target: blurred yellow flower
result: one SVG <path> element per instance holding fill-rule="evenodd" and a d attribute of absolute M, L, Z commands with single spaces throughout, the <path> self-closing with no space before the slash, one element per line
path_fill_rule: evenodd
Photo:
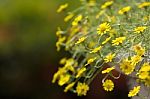
<path fill-rule="evenodd" d="M 110 6 L 115 2 L 113 1 L 108 1 L 104 3 L 101 7 L 101 9 L 104 9 Z"/>
<path fill-rule="evenodd" d="M 60 46 L 66 39 L 66 37 L 59 37 L 57 42 L 56 43 L 57 51 L 60 51 Z"/>
<path fill-rule="evenodd" d="M 100 46 L 95 48 L 89 53 L 96 53 L 101 50 L 102 46 Z"/>
<path fill-rule="evenodd" d="M 138 8 L 143 8 L 149 6 L 150 6 L 150 2 L 144 2 L 140 4 L 139 3 Z"/>
<path fill-rule="evenodd" d="M 132 63 L 131 65 L 131 61 L 127 59 L 122 59 L 124 60 L 120 63 L 120 67 L 121 71 L 127 75 L 131 74 L 133 71 L 135 67 Z"/>
<path fill-rule="evenodd" d="M 149 63 L 144 63 L 137 74 L 139 78 L 143 80 L 148 78 L 149 77 L 150 77 L 149 71 L 150 73 L 150 67 Z"/>
<path fill-rule="evenodd" d="M 64 19 L 65 23 L 66 22 L 73 18 L 74 14 L 73 13 L 69 13 Z"/>
<path fill-rule="evenodd" d="M 57 13 L 59 13 L 66 9 L 68 7 L 68 3 L 65 4 L 62 5 L 61 4 L 57 10 Z"/>
<path fill-rule="evenodd" d="M 78 82 L 76 89 L 77 95 L 80 96 L 84 95 L 85 96 L 86 95 L 88 90 L 89 90 L 89 86 L 85 83 L 82 83 Z"/>
<path fill-rule="evenodd" d="M 85 66 L 84 68 L 79 69 L 77 72 L 76 78 L 80 77 L 86 70 Z"/>
<path fill-rule="evenodd" d="M 125 37 L 119 37 L 114 40 L 112 40 L 112 46 L 118 45 L 123 43 L 123 41 L 127 38 Z"/>
<path fill-rule="evenodd" d="M 64 75 L 60 75 L 60 78 L 58 82 L 58 85 L 62 86 L 67 83 L 70 79 L 71 76 L 68 74 L 62 74 Z"/>
<path fill-rule="evenodd" d="M 132 97 L 137 95 L 138 94 L 140 90 L 140 86 L 136 86 L 138 87 L 134 87 L 134 89 L 132 91 L 131 89 L 128 95 L 128 97 Z"/>
<path fill-rule="evenodd" d="M 77 26 L 80 21 L 82 20 L 83 16 L 82 15 L 78 15 L 74 20 L 72 23 L 73 26 Z"/>
<path fill-rule="evenodd" d="M 74 44 L 79 44 L 83 42 L 83 40 L 84 42 L 87 37 L 83 37 L 79 38 L 79 40 Z"/>
<path fill-rule="evenodd" d="M 88 1 L 89 6 L 95 6 L 96 4 L 96 0 L 89 0 L 89 3 Z"/>
<path fill-rule="evenodd" d="M 140 57 L 142 56 L 137 55 L 135 55 L 131 57 L 131 61 L 133 65 L 135 65 L 140 62 L 142 58 Z"/>
<path fill-rule="evenodd" d="M 65 87 L 64 92 L 66 92 L 72 88 L 75 84 L 75 82 L 73 82 L 71 83 Z"/>
<path fill-rule="evenodd" d="M 142 48 L 141 44 L 136 44 L 138 45 L 133 46 L 133 50 L 135 51 L 137 55 L 141 56 L 144 55 L 145 52 L 145 48 Z"/>
<path fill-rule="evenodd" d="M 131 8 L 132 7 L 129 6 L 125 7 L 118 11 L 118 13 L 122 15 L 128 12 L 128 10 L 129 12 Z"/>
<path fill-rule="evenodd" d="M 134 30 L 135 33 L 140 33 L 144 32 L 144 30 L 148 27 L 144 26 L 138 26 L 140 27 L 136 27 Z"/>
<path fill-rule="evenodd" d="M 102 71 L 102 74 L 108 73 L 115 69 L 114 65 L 113 67 L 108 68 Z"/>
<path fill-rule="evenodd" d="M 106 63 L 111 62 L 112 62 L 112 61 L 115 56 L 116 55 L 111 53 L 107 55 L 104 59 L 104 60 Z"/>
<path fill-rule="evenodd" d="M 88 59 L 87 64 L 84 65 L 87 66 L 87 65 L 92 63 L 97 59 L 95 58 L 97 57 Z"/>

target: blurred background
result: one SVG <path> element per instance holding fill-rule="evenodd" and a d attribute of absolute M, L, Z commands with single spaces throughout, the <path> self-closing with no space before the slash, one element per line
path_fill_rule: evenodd
<path fill-rule="evenodd" d="M 68 25 L 63 23 L 63 19 L 67 11 L 57 15 L 56 11 L 59 5 L 68 2 L 70 3 L 69 10 L 73 9 L 79 5 L 79 0 L 0 0 L 0 99 L 51 99 L 55 98 L 56 99 L 78 99 L 76 98 L 89 99 L 93 98 L 96 99 L 128 99 L 127 96 L 128 90 L 126 85 L 126 81 L 125 77 L 116 81 L 115 80 L 116 86 L 114 91 L 110 93 L 105 93 L 101 86 L 101 81 L 102 77 L 98 76 L 91 85 L 91 89 L 86 97 L 78 97 L 74 94 L 70 93 L 64 93 L 62 87 L 60 87 L 56 84 L 52 84 L 51 82 L 53 74 L 56 72 L 59 65 L 58 63 L 60 59 L 64 56 L 68 55 L 68 53 L 62 51 L 60 52 L 56 52 L 55 43 L 57 39 L 55 35 L 55 32 L 58 26 L 64 28 Z"/>

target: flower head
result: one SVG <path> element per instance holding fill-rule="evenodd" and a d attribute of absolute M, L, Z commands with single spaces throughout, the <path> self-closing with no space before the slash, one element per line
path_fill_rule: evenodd
<path fill-rule="evenodd" d="M 75 82 L 73 82 L 71 83 L 65 87 L 64 93 L 65 92 L 66 92 L 72 88 L 75 84 Z"/>
<path fill-rule="evenodd" d="M 130 60 L 126 59 L 124 59 L 120 64 L 120 68 L 124 74 L 125 73 L 127 75 L 131 74 L 133 71 L 135 67 L 131 62 Z"/>
<path fill-rule="evenodd" d="M 73 18 L 74 14 L 73 13 L 69 13 L 64 19 L 65 23 L 66 22 Z"/>
<path fill-rule="evenodd" d="M 141 56 L 137 55 L 135 55 L 131 57 L 132 64 L 135 65 L 140 62 L 141 58 L 142 60 Z"/>
<path fill-rule="evenodd" d="M 89 86 L 85 83 L 82 83 L 78 82 L 76 89 L 76 91 L 79 97 L 80 96 L 84 95 L 85 96 L 86 95 L 88 90 L 89 90 Z"/>
<path fill-rule="evenodd" d="M 114 83 L 112 82 L 113 81 L 108 79 L 104 81 L 106 82 L 103 83 L 103 87 L 105 91 L 112 91 L 114 88 Z"/>
<path fill-rule="evenodd" d="M 60 47 L 62 43 L 66 40 L 66 39 L 65 35 L 64 37 L 59 37 L 57 42 L 56 43 L 57 51 L 60 51 L 60 48 L 62 47 Z"/>
<path fill-rule="evenodd" d="M 140 90 L 140 86 L 136 86 L 138 87 L 134 87 L 134 89 L 132 91 L 131 89 L 128 95 L 128 97 L 132 97 L 137 95 L 138 94 Z"/>
<path fill-rule="evenodd" d="M 58 62 L 61 64 L 65 64 L 67 60 L 65 56 L 64 58 L 63 58 Z"/>
<path fill-rule="evenodd" d="M 85 66 L 84 68 L 79 69 L 77 73 L 76 78 L 80 77 L 86 70 Z"/>
<path fill-rule="evenodd" d="M 150 6 L 150 2 L 144 2 L 140 4 L 139 3 L 138 8 L 143 8 L 149 6 Z"/>
<path fill-rule="evenodd" d="M 60 38 L 62 35 L 61 35 L 63 32 L 60 27 L 58 27 L 56 32 L 56 36 Z"/>
<path fill-rule="evenodd" d="M 132 7 L 129 6 L 125 7 L 118 11 L 118 13 L 122 15 L 128 12 L 128 10 L 129 12 L 131 8 Z"/>
<path fill-rule="evenodd" d="M 138 26 L 140 27 L 136 27 L 134 30 L 135 33 L 140 33 L 144 32 L 144 30 L 148 27 L 144 26 Z"/>
<path fill-rule="evenodd" d="M 60 80 L 59 78 L 58 84 L 61 86 L 65 84 L 69 81 L 71 76 L 68 74 L 63 74 L 65 75 L 60 75 Z"/>
<path fill-rule="evenodd" d="M 101 7 L 101 9 L 104 9 L 110 6 L 115 2 L 113 1 L 108 1 L 104 3 Z"/>
<path fill-rule="evenodd" d="M 83 37 L 79 38 L 79 40 L 74 44 L 79 44 L 83 42 L 84 40 L 85 42 L 86 37 Z"/>
<path fill-rule="evenodd" d="M 90 5 L 88 6 L 95 6 L 96 2 L 96 0 L 89 0 L 88 4 Z"/>
<path fill-rule="evenodd" d="M 133 46 L 133 50 L 135 51 L 137 55 L 141 56 L 144 55 L 145 51 L 145 48 L 142 47 L 141 44 L 136 44 L 138 45 Z"/>
<path fill-rule="evenodd" d="M 97 33 L 100 35 L 102 35 L 111 30 L 111 28 L 109 24 L 110 23 L 105 22 L 105 23 L 100 24 L 97 29 Z"/>
<path fill-rule="evenodd" d="M 95 58 L 97 57 L 88 59 L 87 64 L 84 65 L 87 66 L 87 65 L 92 63 L 97 59 Z"/>
<path fill-rule="evenodd" d="M 83 16 L 82 15 L 78 15 L 74 20 L 72 23 L 72 26 L 77 26 L 80 21 L 82 20 Z"/>
<path fill-rule="evenodd" d="M 57 13 L 59 13 L 66 9 L 68 7 L 68 3 L 61 5 L 60 6 L 57 10 Z"/>
<path fill-rule="evenodd" d="M 111 53 L 107 55 L 104 59 L 104 60 L 106 63 L 111 62 L 112 62 L 112 61 L 115 56 L 116 55 Z"/>
<path fill-rule="evenodd" d="M 113 46 L 118 45 L 123 43 L 123 41 L 127 38 L 125 37 L 119 37 L 114 40 L 112 40 L 112 44 Z"/>
<path fill-rule="evenodd" d="M 100 46 L 95 48 L 89 53 L 96 53 L 101 50 L 102 46 Z"/>
<path fill-rule="evenodd" d="M 139 78 L 143 80 L 148 78 L 150 75 L 149 71 L 150 73 L 150 67 L 149 63 L 144 63 L 141 68 L 137 74 Z"/>
<path fill-rule="evenodd" d="M 115 69 L 114 66 L 109 68 L 108 68 L 102 71 L 102 74 L 108 73 Z"/>

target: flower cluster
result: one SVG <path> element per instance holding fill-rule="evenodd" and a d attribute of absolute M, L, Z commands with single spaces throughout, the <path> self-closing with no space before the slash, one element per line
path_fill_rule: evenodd
<path fill-rule="evenodd" d="M 113 91 L 115 84 L 112 80 L 120 79 L 121 75 L 125 75 L 135 80 L 136 85 L 133 89 L 129 91 L 128 97 L 132 97 L 140 95 L 140 89 L 142 84 L 146 87 L 150 87 L 150 2 L 142 0 L 136 0 L 138 1 L 132 0 L 127 1 L 111 0 L 107 1 L 103 0 L 99 0 L 99 2 L 95 0 L 80 0 L 81 6 L 73 11 L 70 11 L 64 19 L 65 22 L 68 22 L 68 28 L 65 30 L 58 29 L 56 33 L 58 40 L 56 43 L 57 50 L 58 52 L 62 46 L 65 50 L 71 53 L 71 58 L 62 58 L 59 63 L 62 65 L 54 75 L 52 81 L 53 83 L 58 82 L 58 85 L 65 86 L 64 92 L 71 91 L 79 96 L 86 95 L 88 90 L 90 89 L 89 86 L 93 79 L 99 74 L 105 75 L 104 79 L 102 79 L 102 85 L 105 91 Z M 60 6 L 57 11 L 59 13 L 63 11 L 67 8 L 69 4 L 67 3 Z M 112 71 L 116 70 L 120 73 L 118 77 L 114 76 Z M 111 67 L 105 68 L 106 65 Z"/>

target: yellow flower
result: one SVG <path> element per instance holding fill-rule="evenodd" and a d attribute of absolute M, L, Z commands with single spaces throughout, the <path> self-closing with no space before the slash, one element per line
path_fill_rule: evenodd
<path fill-rule="evenodd" d="M 123 43 L 123 41 L 127 38 L 125 37 L 119 37 L 114 40 L 112 40 L 112 46 L 118 45 Z"/>
<path fill-rule="evenodd" d="M 112 82 L 113 81 L 108 79 L 104 81 L 106 82 L 103 83 L 103 87 L 105 91 L 112 91 L 114 88 L 114 83 Z"/>
<path fill-rule="evenodd" d="M 60 76 L 58 72 L 56 72 L 53 76 L 52 83 L 55 83 L 59 76 Z"/>
<path fill-rule="evenodd" d="M 135 51 L 137 55 L 141 56 L 144 55 L 145 52 L 145 48 L 142 48 L 141 44 L 136 44 L 138 45 L 133 46 L 133 50 Z"/>
<path fill-rule="evenodd" d="M 62 32 L 63 32 L 60 27 L 58 27 L 56 32 L 56 36 L 59 37 L 61 37 Z"/>
<path fill-rule="evenodd" d="M 90 5 L 88 6 L 95 6 L 96 2 L 96 0 L 89 0 L 88 4 Z"/>
<path fill-rule="evenodd" d="M 120 68 L 122 71 L 123 72 L 127 75 L 131 74 L 133 71 L 135 67 L 133 64 L 130 63 L 132 62 L 127 59 L 124 59 L 120 64 Z"/>
<path fill-rule="evenodd" d="M 73 13 L 69 13 L 64 19 L 65 23 L 66 22 L 73 18 L 74 14 Z"/>
<path fill-rule="evenodd" d="M 137 74 L 140 79 L 146 79 L 150 76 L 149 71 L 150 73 L 150 67 L 149 63 L 144 63 L 141 68 Z"/>
<path fill-rule="evenodd" d="M 102 44 L 106 44 L 111 38 L 112 37 L 109 37 L 105 39 L 106 40 L 102 42 Z"/>
<path fill-rule="evenodd" d="M 140 27 L 136 27 L 134 30 L 135 33 L 140 33 L 144 32 L 144 30 L 148 27 L 144 26 L 138 26 Z"/>
<path fill-rule="evenodd" d="M 135 65 L 140 62 L 141 58 L 141 56 L 137 55 L 135 55 L 131 57 L 132 64 Z"/>
<path fill-rule="evenodd" d="M 96 15 L 96 19 L 97 19 L 106 12 L 104 11 L 106 10 L 102 10 Z"/>
<path fill-rule="evenodd" d="M 65 64 L 67 60 L 65 56 L 64 58 L 63 58 L 58 62 L 63 65 L 64 64 Z"/>
<path fill-rule="evenodd" d="M 66 74 L 66 69 L 62 67 L 63 68 L 59 68 L 58 70 L 54 75 L 52 81 L 52 83 L 55 83 L 57 79 L 59 79 L 61 74 L 62 76 L 65 72 Z"/>
<path fill-rule="evenodd" d="M 109 68 L 108 68 L 102 71 L 102 74 L 108 73 L 115 69 L 114 66 Z"/>
<path fill-rule="evenodd" d="M 78 82 L 76 89 L 77 95 L 80 96 L 84 95 L 85 96 L 86 95 L 88 90 L 89 90 L 89 86 L 85 83 L 82 83 Z"/>
<path fill-rule="evenodd" d="M 73 26 L 77 26 L 80 21 L 81 21 L 83 17 L 84 16 L 80 15 L 76 17 L 72 23 Z"/>
<path fill-rule="evenodd" d="M 101 9 L 104 9 L 110 6 L 115 2 L 113 1 L 108 1 L 104 3 L 101 7 Z"/>
<path fill-rule="evenodd" d="M 138 77 L 143 80 L 147 79 L 149 76 L 149 72 L 145 71 L 139 71 L 139 73 L 137 73 Z"/>
<path fill-rule="evenodd" d="M 128 10 L 129 12 L 131 8 L 132 7 L 129 6 L 125 7 L 118 11 L 118 13 L 122 15 L 128 12 Z"/>
<path fill-rule="evenodd" d="M 66 92 L 72 88 L 74 86 L 75 82 L 73 82 L 71 83 L 65 87 L 64 92 Z"/>
<path fill-rule="evenodd" d="M 64 67 L 66 70 L 71 70 L 69 71 L 75 72 L 75 70 L 73 66 L 75 66 L 77 64 L 75 60 L 72 58 L 68 58 L 70 59 L 66 60 L 66 63 Z"/>
<path fill-rule="evenodd" d="M 138 87 L 134 87 L 134 89 L 132 91 L 131 89 L 128 95 L 128 97 L 132 97 L 137 95 L 138 94 L 140 90 L 140 86 L 136 86 Z"/>
<path fill-rule="evenodd" d="M 150 2 L 144 2 L 140 4 L 139 3 L 138 8 L 143 8 L 149 6 L 150 6 Z"/>
<path fill-rule="evenodd" d="M 56 43 L 57 51 L 60 51 L 60 46 L 66 39 L 66 37 L 59 37 L 57 42 Z"/>
<path fill-rule="evenodd" d="M 139 70 L 142 71 L 150 71 L 150 64 L 147 62 L 143 64 L 141 69 Z"/>
<path fill-rule="evenodd" d="M 60 6 L 57 10 L 57 13 L 59 13 L 66 9 L 68 7 L 68 3 L 61 5 Z"/>
<path fill-rule="evenodd" d="M 87 64 L 84 65 L 87 66 L 87 65 L 92 63 L 97 59 L 95 58 L 97 57 L 88 59 Z"/>
<path fill-rule="evenodd" d="M 100 46 L 95 48 L 89 53 L 96 53 L 101 50 L 102 46 Z"/>
<path fill-rule="evenodd" d="M 116 55 L 111 53 L 107 55 L 104 59 L 104 60 L 106 63 L 111 62 L 112 62 L 112 61 L 115 56 Z"/>
<path fill-rule="evenodd" d="M 79 40 L 74 44 L 79 44 L 83 42 L 83 40 L 84 42 L 87 37 L 83 37 L 79 38 Z"/>
<path fill-rule="evenodd" d="M 58 82 L 58 85 L 62 86 L 67 83 L 70 79 L 71 76 L 68 74 L 63 74 L 65 75 L 60 75 L 60 78 Z"/>
<path fill-rule="evenodd" d="M 65 68 L 66 67 L 72 65 L 76 62 L 75 61 L 73 58 L 70 58 L 66 60 Z"/>
<path fill-rule="evenodd" d="M 77 72 L 76 78 L 80 77 L 86 70 L 85 66 L 84 68 L 79 69 Z"/>
<path fill-rule="evenodd" d="M 102 36 L 102 35 L 111 30 L 111 28 L 109 24 L 110 23 L 105 22 L 105 23 L 100 24 L 97 29 L 97 33 Z"/>

